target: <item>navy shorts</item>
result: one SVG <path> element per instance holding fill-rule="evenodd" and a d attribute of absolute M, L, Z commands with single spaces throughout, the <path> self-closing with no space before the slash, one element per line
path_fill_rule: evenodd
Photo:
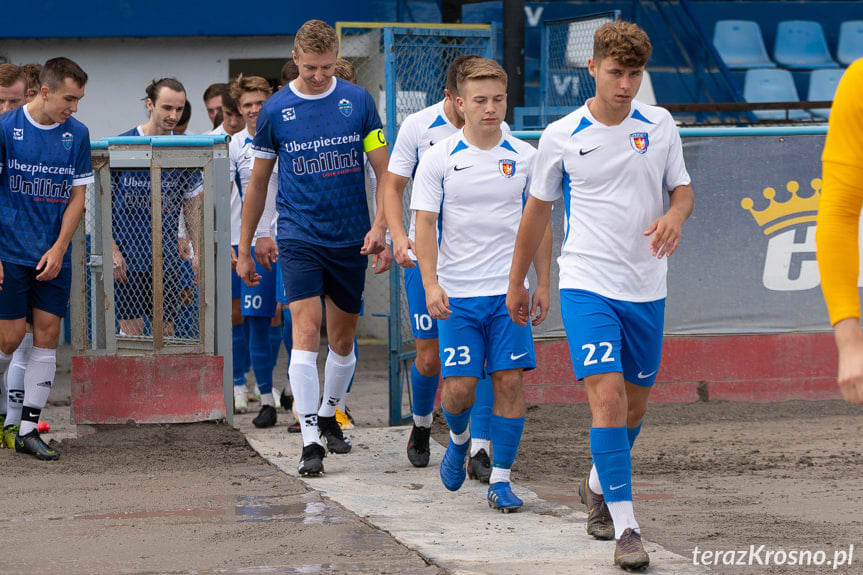
<path fill-rule="evenodd" d="M 42 310 L 62 318 L 66 315 L 71 289 L 72 268 L 62 268 L 56 277 L 49 281 L 40 281 L 35 279 L 41 272 L 37 271 L 34 267 L 6 262 L 2 262 L 4 277 L 0 294 L 0 319 L 9 320 L 24 318 L 31 318 L 30 312 L 31 308 Z"/>
<path fill-rule="evenodd" d="M 289 303 L 313 297 L 327 296 L 345 313 L 359 314 L 362 308 L 363 295 L 368 257 L 360 253 L 361 245 L 335 248 L 317 245 L 297 240 L 280 240 L 278 245 L 286 300 Z"/>
<path fill-rule="evenodd" d="M 126 283 L 115 281 L 115 292 L 116 316 L 118 320 L 124 320 L 142 318 L 152 318 L 153 301 L 152 272 L 141 272 L 128 270 Z M 178 286 L 180 286 L 181 274 L 166 271 L 163 276 L 163 284 L 166 288 L 163 301 L 164 321 L 172 323 L 176 321 L 181 294 Z M 168 286 L 174 286 L 175 293 L 168 291 Z"/>

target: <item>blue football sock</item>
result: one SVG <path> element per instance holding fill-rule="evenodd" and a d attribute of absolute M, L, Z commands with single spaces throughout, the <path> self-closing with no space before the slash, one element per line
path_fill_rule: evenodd
<path fill-rule="evenodd" d="M 262 396 L 272 393 L 272 384 L 273 380 L 272 373 L 273 368 L 269 336 L 270 318 L 262 317 L 246 316 L 245 323 L 250 324 L 250 339 L 249 346 L 253 368 L 258 389 Z"/>
<path fill-rule="evenodd" d="M 453 414 L 449 412 L 444 408 L 443 411 L 446 421 L 452 434 L 461 435 L 467 430 L 470 421 L 471 407 L 458 414 Z"/>
<path fill-rule="evenodd" d="M 631 470 L 631 461 L 629 441 L 626 426 L 611 428 L 590 428 L 590 444 L 591 450 L 604 496 L 607 502 L 632 501 Z"/>
<path fill-rule="evenodd" d="M 492 414 L 490 417 L 490 423 L 491 439 L 493 447 L 493 467 L 507 469 L 511 468 L 517 453 L 520 443 L 525 423 L 525 418 L 507 418 Z"/>
<path fill-rule="evenodd" d="M 627 427 L 627 433 L 629 442 L 630 450 L 631 450 L 639 433 L 640 433 L 643 421 L 642 421 L 635 427 L 631 428 Z"/>
<path fill-rule="evenodd" d="M 282 343 L 282 325 L 270 325 L 269 338 L 271 349 L 271 357 L 274 368 L 277 363 Z"/>
<path fill-rule="evenodd" d="M 282 308 L 282 335 L 285 348 L 288 354 L 288 365 L 290 366 L 291 353 L 292 349 L 292 317 L 289 308 L 286 306 Z M 290 390 L 290 386 L 288 386 L 289 392 Z"/>
<path fill-rule="evenodd" d="M 244 385 L 245 363 L 245 358 L 248 348 L 245 335 L 245 330 L 243 324 L 232 326 L 232 346 L 233 364 L 232 368 L 233 378 L 233 382 L 235 386 Z"/>
<path fill-rule="evenodd" d="M 494 400 L 494 393 L 490 375 L 486 375 L 478 381 L 475 393 L 475 401 L 472 410 L 470 427 L 472 439 L 491 440 L 489 428 Z"/>
<path fill-rule="evenodd" d="M 426 416 L 430 414 L 434 411 L 434 404 L 439 382 L 439 374 L 432 377 L 425 376 L 419 372 L 415 364 L 411 367 L 411 387 L 413 399 L 412 414 L 419 416 Z"/>
<path fill-rule="evenodd" d="M 244 338 L 247 343 L 242 355 L 243 359 L 243 372 L 244 374 L 248 373 L 251 367 L 251 358 L 248 343 L 251 337 L 250 334 L 250 323 L 244 319 L 242 326 L 244 330 Z"/>

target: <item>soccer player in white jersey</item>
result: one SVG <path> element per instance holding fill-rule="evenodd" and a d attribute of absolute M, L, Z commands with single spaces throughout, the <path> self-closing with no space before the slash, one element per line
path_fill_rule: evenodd
<path fill-rule="evenodd" d="M 679 245 L 682 226 L 694 207 L 693 193 L 684 163 L 681 141 L 672 117 L 666 110 L 634 101 L 652 48 L 646 33 L 633 23 L 619 22 L 602 25 L 595 34 L 593 55 L 587 67 L 596 81 L 595 96 L 574 112 L 548 126 L 542 135 L 529 198 L 519 232 L 510 277 L 507 306 L 514 321 L 525 323 L 528 299 L 521 285 L 555 200 L 563 195 L 568 223 L 559 260 L 562 315 L 576 377 L 584 380 L 592 412 L 590 443 L 594 464 L 579 491 L 589 510 L 587 531 L 598 539 L 617 539 L 614 562 L 623 568 L 645 568 L 649 563 L 633 513 L 630 450 L 639 432 L 660 361 L 663 334 L 667 261 Z M 668 211 L 662 211 L 665 191 L 670 197 Z"/>
<path fill-rule="evenodd" d="M 416 211 L 416 251 L 424 285 L 429 314 L 438 321 L 443 383 L 442 406 L 450 432 L 450 441 L 440 465 L 440 475 L 446 488 L 455 492 L 465 482 L 465 464 L 470 438 L 469 422 L 476 384 L 485 369 L 491 373 L 495 396 L 490 428 L 494 457 L 487 498 L 490 506 L 503 511 L 519 510 L 523 503 L 511 490 L 510 471 L 523 433 L 525 410 L 522 386 L 523 369 L 535 369 L 535 354 L 530 327 L 513 323 L 505 308 L 505 296 L 514 243 L 537 151 L 500 129 L 506 112 L 506 73 L 496 62 L 481 57 L 463 62 L 458 70 L 456 103 L 465 118 L 465 128 L 432 146 L 421 158 L 414 181 L 411 208 Z M 544 247 L 539 249 L 535 262 L 539 283 L 533 302 L 534 324 L 542 322 L 548 312 L 551 238 L 549 226 Z"/>
<path fill-rule="evenodd" d="M 211 131 L 206 132 L 207 135 L 226 135 L 233 136 L 246 127 L 246 121 L 239 109 L 236 101 L 231 95 L 230 90 L 220 96 L 222 103 L 220 107 L 222 122 Z"/>
<path fill-rule="evenodd" d="M 309 20 L 298 30 L 292 55 L 299 69 L 299 76 L 265 103 L 257 119 L 257 132 L 251 147 L 256 158 L 244 202 L 237 272 L 247 285 L 255 285 L 259 280 L 251 254 L 252 239 L 266 200 L 267 182 L 278 158 L 279 182 L 277 205 L 279 216 L 278 249 L 271 238 L 258 238 L 255 248 L 256 260 L 266 267 L 279 259 L 293 323 L 293 344 L 289 371 L 295 406 L 300 416 L 304 446 L 298 470 L 301 475 L 319 475 L 323 472 L 321 435 L 332 453 L 346 453 L 352 449 L 335 419 L 335 410 L 352 377 L 356 361 L 353 352 L 358 316 L 361 309 L 368 255 L 373 254 L 373 265 L 379 262 L 378 254 L 386 248 L 383 209 L 379 209 L 373 225 L 370 221 L 363 170 L 364 151 L 381 181 L 385 173 L 388 156 L 382 126 L 372 96 L 359 86 L 333 78 L 339 39 L 331 26 L 319 20 Z M 323 315 L 321 295 L 325 300 L 329 349 L 325 366 L 324 399 L 321 403 L 317 371 L 317 359 Z"/>
<path fill-rule="evenodd" d="M 248 323 L 250 338 L 248 344 L 252 364 L 261 398 L 261 410 L 252 423 L 259 428 L 272 427 L 278 422 L 273 391 L 273 372 L 274 360 L 270 334 L 270 324 L 276 310 L 276 283 L 275 272 L 258 264 L 255 271 L 262 277 L 259 284 L 253 287 L 245 286 L 235 272 L 233 276 L 240 292 L 234 302 L 233 314 L 239 311 L 240 317 L 232 317 L 236 332 L 242 330 L 242 323 Z M 239 244 L 242 203 L 252 171 L 253 159 L 251 145 L 256 132 L 257 118 L 263 104 L 272 95 L 272 89 L 267 80 L 259 76 L 245 76 L 241 74 L 231 83 L 231 100 L 235 102 L 247 126 L 233 136 L 229 145 L 230 170 L 232 184 L 231 213 L 232 244 L 234 251 Z M 242 404 L 246 396 L 246 389 L 241 374 L 238 382 L 235 374 L 235 405 Z M 276 196 L 278 185 L 277 171 L 273 170 L 268 183 L 268 198 Z M 266 236 L 272 236 L 272 217 L 268 223 L 263 217 L 260 226 L 264 227 Z"/>
<path fill-rule="evenodd" d="M 33 347 L 25 372 L 23 394 L 14 400 L 21 400 L 20 424 L 5 420 L 4 439 L 15 429 L 14 446 L 16 451 L 33 455 L 42 460 L 56 460 L 60 454 L 41 439 L 37 430 L 39 416 L 47 400 L 56 373 L 56 355 L 61 319 L 65 314 L 71 287 L 71 254 L 67 249 L 83 213 L 86 185 L 94 181 L 91 165 L 89 132 L 85 126 L 71 117 L 84 93 L 87 75 L 75 62 L 63 57 L 49 60 L 41 71 L 41 91 L 32 102 L 0 117 L 0 226 L 5 231 L 0 237 L 0 374 L 10 366 L 11 355 L 23 340 L 28 309 L 32 309 Z"/>
<path fill-rule="evenodd" d="M 415 235 L 415 213 L 411 214 L 410 229 L 406 235 L 402 221 L 404 191 L 422 156 L 431 146 L 458 131 L 464 126 L 464 119 L 455 104 L 455 99 L 458 95 L 456 80 L 459 67 L 465 61 L 480 56 L 462 55 L 455 58 L 448 68 L 444 100 L 408 116 L 400 126 L 388 168 L 384 204 L 393 241 L 395 258 L 404 269 L 404 280 L 412 331 L 416 344 L 416 358 L 411 369 L 411 381 L 413 424 L 407 447 L 408 460 L 416 467 L 428 466 L 430 451 L 429 442 L 435 397 L 438 387 L 440 369 L 437 321 L 430 316 L 427 309 L 420 270 L 416 265 L 413 247 Z M 482 375 L 476 390 L 476 399 L 471 414 L 471 451 L 467 469 L 469 477 L 487 482 L 491 473 L 489 423 L 493 399 L 492 383 L 488 375 Z"/>

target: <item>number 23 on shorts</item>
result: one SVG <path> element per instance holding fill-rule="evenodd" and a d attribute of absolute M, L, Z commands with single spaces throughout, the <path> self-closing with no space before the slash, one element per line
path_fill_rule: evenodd
<path fill-rule="evenodd" d="M 448 347 L 443 349 L 444 359 L 444 366 L 451 367 L 458 365 L 467 365 L 471 362 L 470 350 L 468 346 L 459 346 L 455 347 Z"/>

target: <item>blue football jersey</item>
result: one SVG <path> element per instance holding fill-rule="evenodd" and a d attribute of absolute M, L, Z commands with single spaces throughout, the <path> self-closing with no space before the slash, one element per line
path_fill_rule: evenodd
<path fill-rule="evenodd" d="M 114 240 L 122 253 L 130 270 L 141 272 L 152 271 L 152 240 L 151 181 L 149 169 L 113 171 L 112 175 L 113 183 L 113 203 L 112 207 Z M 182 263 L 179 251 L 178 232 L 185 199 L 195 197 L 201 190 L 202 180 L 200 171 L 184 169 L 162 170 L 162 217 L 163 269 L 177 270 Z M 137 127 L 119 135 L 124 136 L 143 136 Z"/>
<path fill-rule="evenodd" d="M 35 267 L 41 258 L 57 240 L 72 187 L 93 182 L 89 129 L 73 117 L 62 123 L 46 126 L 35 123 L 24 106 L 0 115 L 0 231 L 0 261 Z M 71 250 L 66 250 L 62 267 L 71 267 Z"/>
<path fill-rule="evenodd" d="M 263 158 L 278 158 L 279 178 L 276 206 L 279 214 L 278 237 L 304 241 L 318 245 L 341 247 L 361 245 L 370 228 L 369 210 L 366 196 L 363 153 L 385 145 L 381 121 L 371 95 L 360 87 L 333 77 L 332 87 L 323 94 L 315 96 L 304 95 L 294 90 L 293 83 L 276 93 L 266 102 L 257 119 L 257 132 L 252 145 L 253 155 Z"/>

